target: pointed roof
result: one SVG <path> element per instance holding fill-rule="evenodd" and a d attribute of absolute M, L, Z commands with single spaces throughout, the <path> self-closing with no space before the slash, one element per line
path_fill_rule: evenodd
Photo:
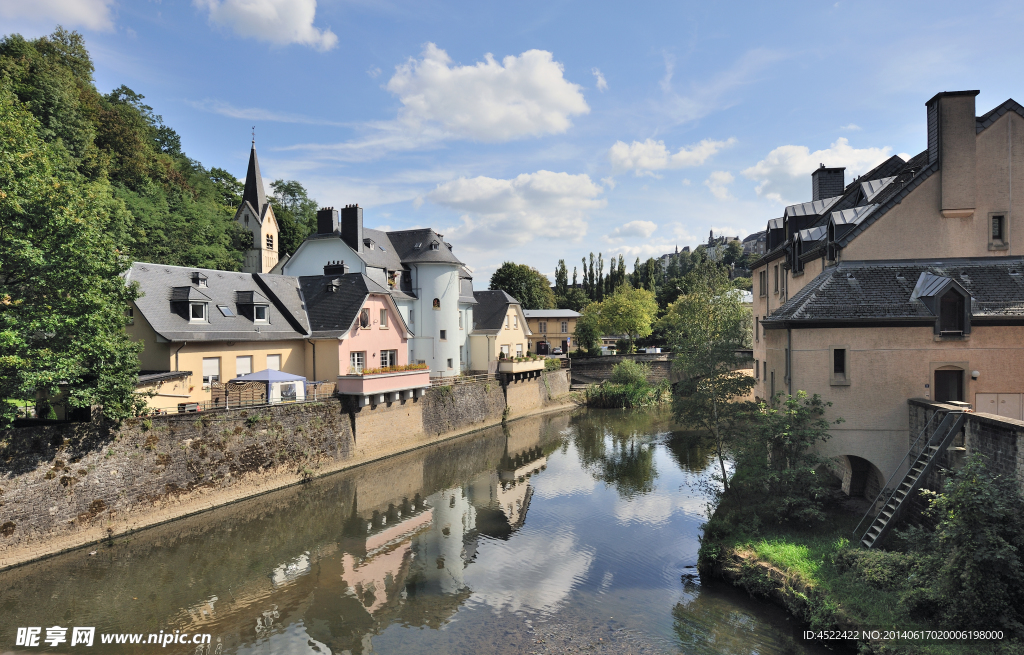
<path fill-rule="evenodd" d="M 262 215 L 267 204 L 266 196 L 256 153 L 254 140 L 253 142 L 247 172 L 244 190 L 242 200 L 250 203 L 260 219 L 263 219 Z"/>

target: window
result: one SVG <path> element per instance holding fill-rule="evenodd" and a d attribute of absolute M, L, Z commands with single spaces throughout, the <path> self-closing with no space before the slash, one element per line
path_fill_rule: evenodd
<path fill-rule="evenodd" d="M 464 312 L 460 311 L 458 316 L 459 328 L 460 330 L 463 329 L 463 313 Z"/>
<path fill-rule="evenodd" d="M 206 322 L 206 303 L 190 303 L 190 322 Z"/>
<path fill-rule="evenodd" d="M 459 350 L 459 355 L 460 367 L 463 366 L 465 361 L 464 356 L 464 347 L 460 345 Z"/>
<path fill-rule="evenodd" d="M 440 330 L 440 340 L 446 340 L 446 330 Z"/>
<path fill-rule="evenodd" d="M 989 250 L 1000 250 L 1008 248 L 1008 237 L 1007 230 L 1008 226 L 1005 213 L 1000 212 L 989 214 L 990 224 L 990 231 Z"/>
<path fill-rule="evenodd" d="M 130 306 L 125 309 L 126 325 L 134 325 L 134 312 L 133 307 Z"/>
<path fill-rule="evenodd" d="M 350 352 L 350 373 L 361 373 L 365 367 L 366 354 L 363 350 L 359 352 Z"/>
<path fill-rule="evenodd" d="M 436 241 L 432 241 L 430 245 L 430 249 L 434 251 L 440 250 L 439 249 L 439 243 Z"/>
<path fill-rule="evenodd" d="M 273 250 L 274 246 L 274 238 L 272 234 L 268 234 L 266 237 L 266 248 L 269 250 Z"/>
<path fill-rule="evenodd" d="M 203 370 L 203 384 L 208 385 L 219 381 L 220 364 L 220 360 L 219 356 L 214 358 L 203 358 L 202 362 Z"/>
<path fill-rule="evenodd" d="M 410 308 L 409 311 L 409 326 L 411 329 L 414 325 L 415 319 L 415 315 L 414 310 Z"/>
<path fill-rule="evenodd" d="M 509 329 L 510 325 L 510 320 L 509 316 L 506 316 L 505 321 L 505 329 Z"/>
<path fill-rule="evenodd" d="M 767 295 L 767 268 L 759 273 L 759 295 L 763 297 Z"/>
<path fill-rule="evenodd" d="M 246 375 L 252 373 L 252 356 L 236 356 L 236 377 Z"/>
<path fill-rule="evenodd" d="M 381 329 L 388 329 L 388 317 L 386 308 L 382 308 L 380 311 L 380 320 L 379 325 Z"/>
<path fill-rule="evenodd" d="M 264 305 L 254 305 L 254 322 L 264 323 L 268 322 L 268 306 Z"/>
<path fill-rule="evenodd" d="M 359 324 L 360 328 L 368 328 L 370 325 L 370 318 L 369 309 L 365 308 L 360 310 L 359 320 Z"/>
<path fill-rule="evenodd" d="M 515 315 L 511 318 L 513 318 L 513 328 L 518 328 L 518 317 L 519 316 Z"/>
<path fill-rule="evenodd" d="M 759 380 L 760 378 L 760 361 L 756 359 L 755 360 L 755 380 Z"/>
<path fill-rule="evenodd" d="M 759 317 L 755 317 L 755 322 L 754 331 L 755 341 L 759 341 Z"/>
<path fill-rule="evenodd" d="M 397 350 L 383 350 L 381 353 L 381 367 L 390 367 L 397 366 L 398 364 Z"/>
<path fill-rule="evenodd" d="M 508 356 L 509 352 L 509 346 L 507 345 L 501 345 L 500 348 L 500 352 Z"/>
<path fill-rule="evenodd" d="M 434 298 L 432 302 L 432 308 L 436 310 L 440 310 L 441 308 L 441 303 L 439 299 L 440 298 Z"/>
<path fill-rule="evenodd" d="M 267 356 L 267 369 L 281 371 L 281 354 L 271 354 Z"/>
<path fill-rule="evenodd" d="M 228 306 L 224 305 L 216 305 L 221 314 L 225 317 L 234 317 L 234 314 Z"/>
<path fill-rule="evenodd" d="M 563 334 L 568 333 L 568 322 L 566 321 L 562 321 L 561 324 L 561 331 Z"/>
<path fill-rule="evenodd" d="M 547 323 L 546 321 L 542 321 L 540 322 L 539 323 L 539 332 L 544 333 L 548 332 L 547 331 Z"/>
<path fill-rule="evenodd" d="M 778 265 L 773 266 L 774 284 L 774 293 L 779 293 L 779 269 Z"/>
<path fill-rule="evenodd" d="M 522 357 L 523 355 L 523 345 L 521 344 L 516 344 L 516 357 Z"/>
<path fill-rule="evenodd" d="M 449 369 L 453 369 L 453 360 L 452 358 L 448 358 L 447 361 L 447 368 Z"/>
<path fill-rule="evenodd" d="M 830 349 L 830 365 L 831 369 L 830 378 L 830 384 L 834 386 L 850 385 L 849 349 L 844 346 L 832 346 Z"/>
<path fill-rule="evenodd" d="M 965 307 L 964 298 L 958 293 L 954 291 L 949 291 L 941 298 L 940 305 L 940 334 L 963 334 L 965 330 L 964 319 Z"/>

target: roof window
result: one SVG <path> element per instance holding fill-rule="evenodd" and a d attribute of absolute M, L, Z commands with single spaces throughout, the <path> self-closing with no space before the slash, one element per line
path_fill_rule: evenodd
<path fill-rule="evenodd" d="M 254 323 L 265 323 L 269 322 L 269 305 L 254 305 Z"/>
<path fill-rule="evenodd" d="M 416 242 L 414 245 L 414 249 L 418 250 L 419 249 L 422 247 L 422 242 Z"/>
<path fill-rule="evenodd" d="M 430 245 L 430 249 L 434 251 L 440 250 L 439 249 L 439 243 L 436 241 L 432 241 Z"/>
<path fill-rule="evenodd" d="M 217 305 L 217 307 L 221 313 L 225 317 L 234 317 L 235 315 L 228 306 L 224 305 Z"/>
<path fill-rule="evenodd" d="M 208 278 L 203 274 L 197 271 L 191 272 L 191 280 L 193 284 L 199 287 L 208 287 Z"/>
<path fill-rule="evenodd" d="M 206 311 L 207 307 L 207 303 L 190 303 L 189 314 L 189 321 L 193 323 L 200 322 L 207 322 L 207 315 Z"/>

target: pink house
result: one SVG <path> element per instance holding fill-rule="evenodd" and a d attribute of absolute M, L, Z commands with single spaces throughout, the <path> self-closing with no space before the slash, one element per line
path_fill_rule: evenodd
<path fill-rule="evenodd" d="M 373 405 L 420 397 L 429 385 L 429 368 L 425 365 L 410 365 L 408 360 L 409 340 L 413 335 L 387 289 L 363 274 L 349 274 L 301 277 L 300 282 L 312 333 L 311 340 L 315 345 L 313 357 L 321 371 L 336 372 L 338 394 L 358 397 L 359 406 Z"/>

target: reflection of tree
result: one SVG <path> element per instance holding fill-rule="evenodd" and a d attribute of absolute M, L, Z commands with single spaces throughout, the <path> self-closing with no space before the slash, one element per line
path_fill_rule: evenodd
<path fill-rule="evenodd" d="M 643 412 L 591 411 L 573 418 L 572 438 L 583 468 L 597 479 L 613 485 L 622 496 L 627 497 L 652 491 L 657 472 L 654 462 L 654 443 L 661 428 L 665 428 L 663 417 L 659 412 Z"/>
<path fill-rule="evenodd" d="M 671 434 L 666 442 L 667 449 L 681 469 L 694 473 L 699 473 L 705 470 L 710 464 L 714 455 L 714 451 L 708 444 L 702 434 L 690 431 L 676 431 Z"/>

